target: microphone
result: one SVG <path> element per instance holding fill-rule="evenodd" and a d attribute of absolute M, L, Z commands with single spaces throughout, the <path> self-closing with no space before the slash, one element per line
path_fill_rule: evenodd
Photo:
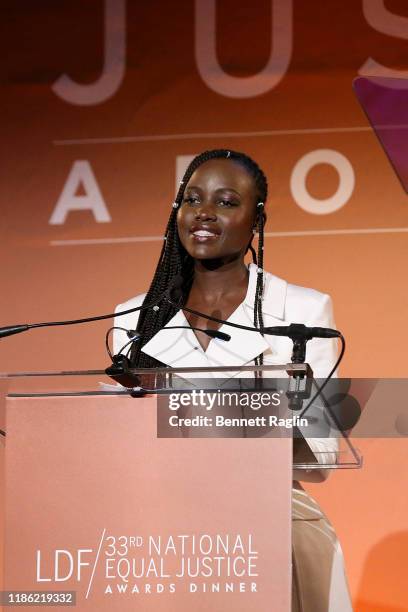
<path fill-rule="evenodd" d="M 280 336 L 286 336 L 294 340 L 309 340 L 313 338 L 335 338 L 340 337 L 341 333 L 337 330 L 329 328 L 317 327 L 308 327 L 303 324 L 292 323 L 288 326 L 279 326 L 263 328 L 263 332 L 271 335 Z"/>
<path fill-rule="evenodd" d="M 6 326 L 0 328 L 0 338 L 5 337 L 26 331 L 30 329 L 42 327 L 61 326 L 85 323 L 114 318 L 127 314 L 148 309 L 158 305 L 163 299 L 167 299 L 172 296 L 179 300 L 182 294 L 181 290 L 183 279 L 180 275 L 176 275 L 167 289 L 157 300 L 149 304 L 125 310 L 120 312 L 72 320 L 45 322 L 29 324 L 25 324 Z M 178 308 L 179 308 L 179 305 L 173 304 Z"/>
<path fill-rule="evenodd" d="M 28 330 L 31 326 L 27 324 L 22 324 L 24 325 L 17 325 L 4 327 L 0 328 L 0 338 L 3 337 L 19 333 Z"/>
<path fill-rule="evenodd" d="M 194 330 L 199 331 L 204 333 L 211 338 L 219 339 L 225 341 L 231 341 L 231 336 L 223 332 L 217 331 L 219 330 L 205 329 L 196 327 L 188 326 L 172 326 L 170 327 L 164 327 L 159 331 L 170 329 L 183 329 Z"/>
<path fill-rule="evenodd" d="M 232 340 L 230 335 L 223 332 L 221 332 L 217 330 L 205 329 L 195 328 L 191 327 L 189 328 L 185 327 L 188 329 L 194 329 L 206 333 L 209 337 L 219 339 L 224 341 L 228 341 Z"/>

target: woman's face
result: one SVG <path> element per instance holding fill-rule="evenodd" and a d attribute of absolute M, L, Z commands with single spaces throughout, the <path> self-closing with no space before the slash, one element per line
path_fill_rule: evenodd
<path fill-rule="evenodd" d="M 194 172 L 186 187 L 182 204 L 179 209 L 177 216 L 178 233 L 182 244 L 186 250 L 195 260 L 229 260 L 243 257 L 251 239 L 256 218 L 257 200 L 254 179 L 241 164 L 227 159 L 215 159 L 204 163 Z"/>

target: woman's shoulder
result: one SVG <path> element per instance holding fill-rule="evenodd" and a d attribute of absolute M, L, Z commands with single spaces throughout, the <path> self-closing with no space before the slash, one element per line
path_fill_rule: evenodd
<path fill-rule="evenodd" d="M 124 302 L 117 305 L 115 309 L 115 315 L 114 324 L 116 328 L 114 331 L 113 338 L 114 353 L 116 354 L 128 343 L 129 339 L 126 334 L 126 330 L 135 330 L 137 324 L 139 315 L 139 311 L 129 313 L 119 316 L 119 313 L 141 306 L 146 294 L 140 294 Z"/>
<path fill-rule="evenodd" d="M 301 313 L 302 320 L 307 321 L 311 320 L 315 321 L 321 318 L 326 321 L 332 316 L 332 303 L 330 295 L 315 289 L 299 285 L 293 284 L 271 273 L 264 271 L 265 286 L 264 293 L 264 300 L 265 304 L 277 300 L 281 300 L 282 306 L 282 315 L 285 320 L 296 320 Z"/>
<path fill-rule="evenodd" d="M 146 296 L 146 292 L 133 297 L 122 303 L 118 304 L 115 308 L 115 313 L 126 310 L 138 307 L 142 305 L 143 301 Z"/>

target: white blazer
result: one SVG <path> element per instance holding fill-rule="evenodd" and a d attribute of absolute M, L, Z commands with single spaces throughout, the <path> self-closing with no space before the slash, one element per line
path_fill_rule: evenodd
<path fill-rule="evenodd" d="M 205 352 L 200 345 L 192 329 L 162 329 L 142 348 L 143 352 L 171 367 L 206 367 L 252 365 L 254 358 L 263 353 L 265 365 L 284 364 L 291 362 L 292 344 L 290 339 L 284 337 L 268 336 L 263 337 L 260 333 L 252 332 L 222 325 L 220 330 L 230 335 L 232 339 L 228 342 L 212 338 Z M 335 327 L 333 315 L 331 298 L 327 295 L 311 289 L 293 285 L 274 275 L 264 271 L 263 315 L 265 326 L 288 325 L 292 323 L 302 323 L 309 326 Z M 312 339 L 307 344 L 306 360 L 312 367 L 315 378 L 325 378 L 333 366 L 337 358 L 337 341 L 333 339 Z M 254 300 L 257 277 L 257 266 L 250 263 L 248 289 L 245 299 L 231 315 L 227 321 L 253 327 L 254 317 Z M 319 463 L 334 463 L 338 446 L 336 438 L 310 438 L 302 431 L 310 447 L 315 454 Z M 115 325 L 128 329 L 136 329 L 139 311 L 115 318 Z M 117 306 L 115 313 L 140 306 L 146 294 L 141 294 Z M 114 353 L 118 353 L 129 340 L 125 332 L 115 330 L 114 339 Z M 165 327 L 180 326 L 190 326 L 183 312 L 179 310 Z"/>
<path fill-rule="evenodd" d="M 220 330 L 230 335 L 232 339 L 228 342 L 212 338 L 205 352 L 191 329 L 160 330 L 143 348 L 143 352 L 172 367 L 206 367 L 251 365 L 255 357 L 263 353 L 265 364 L 283 364 L 291 362 L 292 342 L 286 337 L 264 336 L 260 334 L 223 325 Z M 265 326 L 289 325 L 291 323 L 301 323 L 310 326 L 334 327 L 331 298 L 327 295 L 314 290 L 290 284 L 277 276 L 264 272 L 263 316 Z M 313 369 L 316 378 L 323 378 L 329 373 L 337 358 L 337 340 L 313 339 L 307 343 L 306 359 Z M 254 317 L 254 301 L 257 277 L 257 266 L 250 263 L 248 289 L 245 299 L 231 315 L 227 321 L 253 327 Z M 139 311 L 115 319 L 115 325 L 128 329 L 136 329 Z M 140 306 L 146 294 L 141 294 L 116 307 L 115 313 Z M 118 353 L 128 340 L 125 332 L 115 330 L 114 339 L 114 352 Z M 180 326 L 190 326 L 183 312 L 179 310 L 165 327 Z"/>

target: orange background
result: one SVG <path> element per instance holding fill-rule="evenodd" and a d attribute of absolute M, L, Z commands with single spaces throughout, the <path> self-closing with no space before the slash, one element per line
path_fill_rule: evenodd
<path fill-rule="evenodd" d="M 199 72 L 195 55 L 196 14 L 194 1 L 127 3 L 124 28 L 118 25 L 117 35 L 126 39 L 124 77 L 108 100 L 88 105 L 67 103 L 52 88 L 62 73 L 83 86 L 99 81 L 104 71 L 104 10 L 115 2 L 64 0 L 56 3 L 23 1 L 9 4 L 4 16 L 8 75 L 3 88 L 3 152 L 1 166 L 1 325 L 82 317 L 111 311 L 114 305 L 146 289 L 159 253 L 160 241 L 111 241 L 162 235 L 174 195 L 177 156 L 192 155 L 206 148 L 224 147 L 242 150 L 253 156 L 267 173 L 270 189 L 267 232 L 300 232 L 297 236 L 273 235 L 266 239 L 265 268 L 289 281 L 328 292 L 333 296 L 337 325 L 348 341 L 341 372 L 347 376 L 406 377 L 406 315 L 408 303 L 405 276 L 407 233 L 401 232 L 360 234 L 360 229 L 408 228 L 408 200 L 352 92 L 352 83 L 369 57 L 394 71 L 407 69 L 407 7 L 404 1 L 370 2 L 378 20 L 369 22 L 368 2 L 332 0 L 328 2 L 294 0 L 291 21 L 282 36 L 294 36 L 288 67 L 279 82 L 262 94 L 238 99 L 214 92 Z M 385 455 L 382 441 L 365 441 L 366 464 L 362 472 L 347 472 L 332 476 L 326 484 L 310 487 L 334 523 L 344 548 L 357 611 L 408 609 L 402 574 L 408 529 L 403 441 L 389 441 Z M 0 371 L 100 368 L 108 363 L 104 348 L 105 322 L 72 328 L 36 330 L 0 341 Z M 275 47 L 270 25 L 289 2 L 260 0 L 255 3 L 224 0 L 217 2 L 216 51 L 220 65 L 227 75 L 244 78 L 262 70 Z M 308 152 L 328 148 L 343 154 L 353 166 L 356 184 L 348 201 L 335 213 L 316 215 L 301 209 L 290 191 L 290 180 L 296 163 Z M 87 159 L 111 217 L 110 223 L 97 223 L 91 211 L 71 211 L 63 225 L 50 225 L 49 221 L 75 161 Z M 339 176 L 332 166 L 316 165 L 307 176 L 306 187 L 314 198 L 328 198 L 338 190 Z M 383 32 L 395 19 L 402 33 L 398 36 Z M 60 243 L 84 239 L 85 244 Z M 344 235 L 336 230 L 354 230 Z"/>

